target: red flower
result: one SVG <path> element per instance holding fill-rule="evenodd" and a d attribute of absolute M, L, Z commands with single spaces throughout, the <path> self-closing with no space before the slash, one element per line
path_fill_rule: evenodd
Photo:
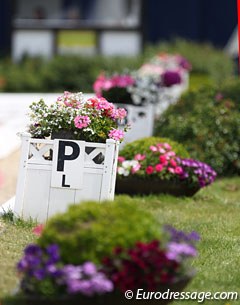
<path fill-rule="evenodd" d="M 160 244 L 158 240 L 154 240 L 154 241 L 147 243 L 138 242 L 133 248 L 123 250 L 120 257 L 113 254 L 113 257 L 103 260 L 103 271 L 113 282 L 115 287 L 122 291 L 125 291 L 129 289 L 134 290 L 138 289 L 139 287 L 143 287 L 149 291 L 153 291 L 157 289 L 159 285 L 164 284 L 172 283 L 178 271 L 179 263 L 173 260 L 168 259 L 166 255 L 165 250 L 160 248 Z"/>
<path fill-rule="evenodd" d="M 146 169 L 146 173 L 149 175 L 153 173 L 154 171 L 154 167 L 152 166 L 148 166 Z"/>

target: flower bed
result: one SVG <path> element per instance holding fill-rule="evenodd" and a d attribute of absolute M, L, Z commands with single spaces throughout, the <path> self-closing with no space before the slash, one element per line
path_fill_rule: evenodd
<path fill-rule="evenodd" d="M 176 155 L 171 146 L 167 143 L 159 143 L 155 145 L 151 145 L 146 153 L 142 154 L 139 153 L 134 156 L 133 160 L 127 160 L 122 156 L 118 156 L 119 163 L 117 171 L 118 175 L 116 190 L 117 193 L 137 194 L 164 193 L 168 193 L 179 196 L 192 196 L 201 188 L 210 184 L 215 180 L 216 172 L 211 167 L 204 163 L 188 158 L 182 158 Z"/>
<path fill-rule="evenodd" d="M 128 202 L 124 202 L 124 198 L 114 202 L 104 202 L 100 205 L 94 202 L 87 202 L 77 206 L 71 206 L 69 211 L 50 220 L 35 244 L 30 244 L 25 248 L 23 256 L 17 266 L 21 279 L 17 294 L 2 301 L 3 305 L 10 304 L 59 304 L 63 304 L 63 299 L 71 304 L 89 304 L 94 301 L 104 304 L 123 304 L 130 301 L 124 298 L 125 291 L 130 289 L 135 293 L 140 288 L 146 291 L 156 291 L 165 292 L 169 287 L 173 291 L 181 291 L 195 274 L 190 261 L 197 256 L 196 241 L 200 240 L 196 232 L 185 233 L 168 226 L 159 231 L 159 223 L 153 215 Z M 165 304 L 156 299 L 152 303 Z M 133 305 L 137 301 L 133 299 Z"/>

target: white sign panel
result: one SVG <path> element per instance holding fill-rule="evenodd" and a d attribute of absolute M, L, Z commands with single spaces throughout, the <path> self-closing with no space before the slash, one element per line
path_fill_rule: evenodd
<path fill-rule="evenodd" d="M 51 187 L 60 188 L 79 189 L 83 189 L 83 173 L 84 163 L 85 145 L 85 141 L 77 141 L 58 139 L 54 139 L 53 156 L 53 161 L 51 183 Z"/>

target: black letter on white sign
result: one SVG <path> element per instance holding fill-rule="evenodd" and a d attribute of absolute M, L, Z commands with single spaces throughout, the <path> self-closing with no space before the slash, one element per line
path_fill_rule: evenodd
<path fill-rule="evenodd" d="M 70 187 L 70 185 L 65 184 L 66 175 L 63 175 L 62 178 L 62 187 Z"/>
<path fill-rule="evenodd" d="M 77 159 L 80 153 L 80 149 L 78 145 L 74 142 L 68 141 L 59 141 L 58 157 L 57 164 L 57 171 L 64 171 L 64 164 L 65 160 L 73 160 Z M 68 155 L 65 154 L 65 149 L 67 146 L 72 147 L 73 151 L 72 150 L 72 154 Z M 64 180 L 65 182 L 65 177 Z"/>

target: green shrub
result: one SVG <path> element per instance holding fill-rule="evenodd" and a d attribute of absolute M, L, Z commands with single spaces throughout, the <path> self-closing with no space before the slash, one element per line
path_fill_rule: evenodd
<path fill-rule="evenodd" d="M 184 158 L 188 158 L 190 156 L 189 155 L 185 148 L 180 144 L 174 141 L 167 138 L 155 137 L 146 137 L 148 138 L 143 138 L 132 142 L 125 145 L 123 149 L 121 150 L 119 154 L 129 160 L 133 159 L 136 154 L 145 154 L 149 152 L 149 148 L 151 145 L 155 145 L 159 143 L 167 143 L 171 145 L 172 146 L 172 150 L 179 156 Z"/>
<path fill-rule="evenodd" d="M 187 58 L 187 59 L 192 65 L 192 73 L 203 74 L 207 74 L 214 80 L 218 83 L 222 83 L 226 79 L 233 75 L 235 69 L 236 69 L 234 61 L 225 53 L 222 50 L 214 48 L 212 45 L 205 43 L 199 43 L 183 40 L 185 39 L 177 39 L 170 42 L 163 42 L 156 46 L 150 46 L 146 49 L 145 53 L 145 57 L 150 58 L 159 52 L 178 53 Z"/>
<path fill-rule="evenodd" d="M 117 246 L 125 248 L 133 246 L 138 241 L 146 242 L 160 237 L 159 224 L 151 214 L 137 207 L 136 204 L 127 197 L 120 197 L 114 202 L 105 202 L 101 203 L 91 202 L 87 202 L 77 205 L 71 206 L 66 213 L 56 216 L 49 221 L 39 240 L 40 244 L 45 246 L 49 244 L 56 243 L 59 245 L 63 262 L 66 263 L 80 264 L 86 261 L 92 261 L 98 264 L 106 256 L 111 255 L 113 249 Z"/>
<path fill-rule="evenodd" d="M 167 136 L 185 145 L 193 158 L 198 159 L 209 164 L 221 175 L 225 175 L 240 174 L 240 168 L 240 105 L 239 101 L 240 97 L 240 82 L 237 80 L 229 83 L 220 88 L 209 86 L 196 91 L 192 91 L 183 96 L 181 100 L 176 104 L 172 106 L 156 121 L 155 136 Z"/>
<path fill-rule="evenodd" d="M 142 56 L 132 57 L 111 57 L 95 56 L 91 57 L 67 56 L 57 56 L 50 60 L 46 61 L 40 58 L 25 58 L 20 63 L 16 64 L 8 60 L 0 62 L 0 90 L 10 92 L 61 92 L 65 90 L 76 92 L 80 91 L 87 92 L 93 92 L 92 86 L 96 78 L 102 70 L 111 73 L 117 72 L 120 73 L 126 70 L 135 70 L 139 68 L 143 62 Z"/>

